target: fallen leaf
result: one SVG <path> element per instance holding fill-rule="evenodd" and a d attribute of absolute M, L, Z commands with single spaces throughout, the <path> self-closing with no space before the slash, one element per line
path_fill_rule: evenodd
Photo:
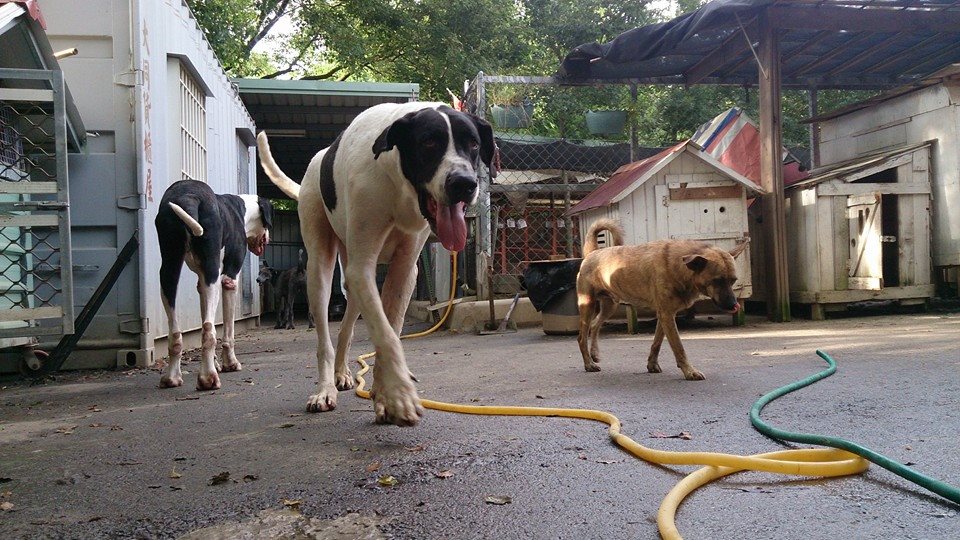
<path fill-rule="evenodd" d="M 66 435 L 73 434 L 74 430 L 79 426 L 74 425 L 76 426 L 62 427 L 58 428 L 54 431 L 57 433 Z"/>
<path fill-rule="evenodd" d="M 917 463 L 910 461 L 908 461 L 903 464 L 906 466 L 912 466 L 916 464 Z"/>
<path fill-rule="evenodd" d="M 102 412 L 102 409 L 99 408 L 95 406 L 92 406 L 88 408 L 89 411 L 94 412 Z"/>
<path fill-rule="evenodd" d="M 405 447 L 405 451 L 406 450 L 410 452 L 416 452 L 425 450 L 426 446 L 419 444 L 418 445 L 411 447 Z"/>
<path fill-rule="evenodd" d="M 395 486 L 399 482 L 396 478 L 390 475 L 383 475 L 378 478 L 377 483 L 382 486 L 389 487 Z"/>
<path fill-rule="evenodd" d="M 434 475 L 435 477 L 444 479 L 447 478 L 452 477 L 454 474 L 453 470 L 445 469 L 438 472 L 435 472 Z"/>
<path fill-rule="evenodd" d="M 182 474 L 176 471 L 175 467 L 174 467 L 171 472 L 169 476 L 169 478 L 173 479 L 177 479 L 182 478 Z"/>
<path fill-rule="evenodd" d="M 99 427 L 103 427 L 104 424 L 100 423 L 91 423 L 93 424 L 89 424 L 88 427 L 95 428 Z"/>
<path fill-rule="evenodd" d="M 598 460 L 595 462 L 602 464 L 612 464 L 619 463 L 619 461 L 617 460 Z"/>
<path fill-rule="evenodd" d="M 158 485 L 148 485 L 147 487 L 150 489 L 158 489 L 164 486 Z"/>
<path fill-rule="evenodd" d="M 293 427 L 296 425 L 292 423 L 285 423 L 280 425 L 281 428 L 288 428 Z"/>
<path fill-rule="evenodd" d="M 200 400 L 199 396 L 185 396 L 183 397 L 179 397 L 175 398 L 175 401 L 197 400 Z"/>
<path fill-rule="evenodd" d="M 227 470 L 212 477 L 208 485 L 212 486 L 224 484 L 230 481 L 230 474 Z"/>
<path fill-rule="evenodd" d="M 302 413 L 292 413 L 287 415 L 289 417 L 298 417 L 303 416 Z"/>
<path fill-rule="evenodd" d="M 0 484 L 7 483 L 12 481 L 12 478 L 6 477 L 0 477 Z"/>
<path fill-rule="evenodd" d="M 12 491 L 3 491 L 5 492 L 0 492 L 0 498 L 5 499 L 10 497 L 11 495 L 12 497 Z"/>
<path fill-rule="evenodd" d="M 487 496 L 485 499 L 485 503 L 489 504 L 500 505 L 504 505 L 512 503 L 512 498 L 509 496 L 502 495 L 500 496 Z"/>
<path fill-rule="evenodd" d="M 578 455 L 578 459 L 582 460 L 586 460 L 587 458 L 587 456 L 585 454 L 581 453 L 579 454 Z"/>
<path fill-rule="evenodd" d="M 282 499 L 282 504 L 287 507 L 295 508 L 299 508 L 302 503 L 302 500 L 296 499 Z"/>
<path fill-rule="evenodd" d="M 114 425 L 110 427 L 110 431 L 121 431 L 124 429 L 120 426 L 118 425 Z"/>
<path fill-rule="evenodd" d="M 244 482 L 250 482 L 258 480 L 260 478 L 256 475 L 250 474 L 248 474 L 243 477 Z"/>
<path fill-rule="evenodd" d="M 8 501 L 4 501 L 6 502 L 0 503 L 0 510 L 7 512 L 13 511 L 14 509 L 14 504 Z"/>
<path fill-rule="evenodd" d="M 375 461 L 373 462 L 372 462 L 366 466 L 366 470 L 369 474 L 370 473 L 374 472 L 380 469 L 381 465 L 379 461 Z"/>
<path fill-rule="evenodd" d="M 535 395 L 535 398 L 538 399 L 545 399 L 544 396 L 540 395 Z"/>
<path fill-rule="evenodd" d="M 351 453 L 352 452 L 356 452 L 361 450 L 361 448 L 359 447 L 354 446 L 350 448 Z"/>
<path fill-rule="evenodd" d="M 183 489 L 181 486 L 170 486 L 170 489 L 173 491 L 179 491 Z"/>
<path fill-rule="evenodd" d="M 275 385 L 275 387 L 273 388 L 277 389 L 281 387 L 282 385 L 282 383 Z"/>

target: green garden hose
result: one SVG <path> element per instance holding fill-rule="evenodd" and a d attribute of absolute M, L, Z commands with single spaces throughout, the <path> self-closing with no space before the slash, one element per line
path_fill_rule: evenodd
<path fill-rule="evenodd" d="M 777 398 L 809 385 L 833 374 L 836 370 L 837 365 L 834 359 L 821 350 L 816 350 L 817 354 L 829 364 L 828 368 L 804 379 L 781 387 L 764 395 L 754 403 L 750 413 L 751 422 L 756 429 L 765 435 L 774 439 L 809 444 L 813 444 L 845 450 L 857 455 L 955 503 L 960 504 L 960 488 L 927 476 L 870 449 L 853 442 L 840 438 L 816 434 L 790 432 L 771 427 L 760 418 L 760 413 L 765 406 Z"/>

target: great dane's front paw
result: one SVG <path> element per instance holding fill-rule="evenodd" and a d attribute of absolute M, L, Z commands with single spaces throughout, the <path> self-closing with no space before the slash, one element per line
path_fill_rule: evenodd
<path fill-rule="evenodd" d="M 183 382 L 182 376 L 179 375 L 175 376 L 170 376 L 164 375 L 161 379 L 159 385 L 160 388 L 173 388 L 182 386 Z"/>
<path fill-rule="evenodd" d="M 658 362 L 654 361 L 655 362 L 648 362 L 647 369 L 649 373 L 661 373 L 662 371 L 661 367 L 659 366 Z"/>
<path fill-rule="evenodd" d="M 700 371 L 694 368 L 689 368 L 684 371 L 684 376 L 686 380 L 705 380 L 704 374 Z"/>
<path fill-rule="evenodd" d="M 218 389 L 222 386 L 218 375 L 215 371 L 207 375 L 201 374 L 198 377 L 196 389 L 199 391 L 214 390 Z"/>
<path fill-rule="evenodd" d="M 354 388 L 354 378 L 349 368 L 346 368 L 344 372 L 340 373 L 335 373 L 335 380 L 336 386 L 338 390 L 348 390 Z"/>
<path fill-rule="evenodd" d="M 586 372 L 597 372 L 601 371 L 601 370 L 600 366 L 596 363 L 594 362 L 584 363 L 584 368 Z"/>
<path fill-rule="evenodd" d="M 393 424 L 399 426 L 415 426 L 419 421 L 423 411 L 415 388 L 411 382 L 398 379 L 390 383 L 377 385 L 376 380 L 372 394 L 377 424 Z"/>
<path fill-rule="evenodd" d="M 336 387 L 321 387 L 319 392 L 310 396 L 308 400 L 307 407 L 307 412 L 324 412 L 334 410 L 337 405 L 338 392 Z"/>

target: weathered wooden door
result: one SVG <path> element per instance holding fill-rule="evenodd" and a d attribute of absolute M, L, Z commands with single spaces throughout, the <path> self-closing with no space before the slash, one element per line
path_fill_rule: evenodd
<path fill-rule="evenodd" d="M 850 243 L 849 275 L 848 283 L 849 289 L 870 290 L 881 290 L 883 273 L 881 226 L 881 196 L 877 193 L 870 194 L 849 196 L 847 200 L 847 212 Z"/>

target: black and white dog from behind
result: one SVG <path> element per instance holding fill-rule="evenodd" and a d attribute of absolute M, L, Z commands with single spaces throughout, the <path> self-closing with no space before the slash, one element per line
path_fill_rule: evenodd
<path fill-rule="evenodd" d="M 319 383 L 318 391 L 308 399 L 308 411 L 326 411 L 336 408 L 338 390 L 353 387 L 353 378 L 345 362 L 357 316 L 362 313 L 377 351 L 372 391 L 377 422 L 409 426 L 417 423 L 423 411 L 407 365 L 399 336 L 406 310 L 416 282 L 416 262 L 431 230 L 448 250 L 463 251 L 468 233 L 464 210 L 477 199 L 480 163 L 492 168 L 495 150 L 492 127 L 484 120 L 438 103 L 415 102 L 379 105 L 361 112 L 331 146 L 313 156 L 300 186 L 285 175 L 273 161 L 265 133 L 257 136 L 261 164 L 272 181 L 298 204 L 302 236 L 309 255 L 307 267 L 308 299 L 317 324 Z M 339 332 L 336 354 L 330 338 L 327 313 L 333 273 L 338 251 L 345 266 L 347 306 Z M 376 263 L 390 262 L 381 297 L 377 292 Z"/>
<path fill-rule="evenodd" d="M 280 272 L 275 283 L 277 320 L 274 329 L 295 329 L 294 318 L 294 306 L 296 298 L 306 296 L 307 287 L 306 268 L 306 252 L 301 248 L 298 253 L 298 266 Z M 313 315 L 308 312 L 308 330 L 315 327 Z"/>
<path fill-rule="evenodd" d="M 197 287 L 200 297 L 202 324 L 202 356 L 197 385 L 198 391 L 220 388 L 218 367 L 225 371 L 237 371 L 242 368 L 234 349 L 234 325 L 237 279 L 248 250 L 258 256 L 262 255 L 269 240 L 269 231 L 272 225 L 272 207 L 269 200 L 253 195 L 216 195 L 206 183 L 190 180 L 181 180 L 171 185 L 163 195 L 155 222 L 161 253 L 160 282 L 162 300 L 167 314 L 169 327 L 168 346 L 169 358 L 160 383 L 161 388 L 182 386 L 181 361 L 183 342 L 175 308 L 178 283 L 184 261 L 198 277 Z M 223 290 L 223 313 L 224 335 L 222 343 L 222 368 L 216 363 L 215 352 L 217 341 L 214 320 L 221 286 Z"/>

